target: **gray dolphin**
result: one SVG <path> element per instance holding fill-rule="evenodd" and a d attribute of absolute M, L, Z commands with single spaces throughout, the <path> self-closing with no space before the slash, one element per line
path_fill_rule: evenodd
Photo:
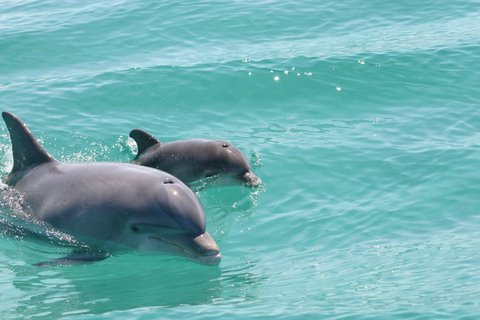
<path fill-rule="evenodd" d="M 129 136 L 137 142 L 138 150 L 137 155 L 133 161 L 134 164 L 155 168 L 169 173 L 175 176 L 185 183 L 189 183 L 203 178 L 220 175 L 228 175 L 232 176 L 237 180 L 245 183 L 249 186 L 255 187 L 261 184 L 261 180 L 253 173 L 247 160 L 240 150 L 228 142 L 219 140 L 195 139 L 161 143 L 150 134 L 142 130 L 135 129 L 131 131 Z"/>
<path fill-rule="evenodd" d="M 217 265 L 221 259 L 218 246 L 205 229 L 205 216 L 203 208 L 196 195 L 178 179 L 171 175 L 155 169 L 124 163 L 63 163 L 52 158 L 38 142 L 20 119 L 11 113 L 3 112 L 2 115 L 11 136 L 14 165 L 6 180 L 7 184 L 21 193 L 28 211 L 36 219 L 47 223 L 63 232 L 71 235 L 95 249 L 87 252 L 75 252 L 68 256 L 57 260 L 57 265 L 106 259 L 112 252 L 131 249 L 137 249 L 156 252 L 166 252 L 188 257 L 203 264 Z"/>

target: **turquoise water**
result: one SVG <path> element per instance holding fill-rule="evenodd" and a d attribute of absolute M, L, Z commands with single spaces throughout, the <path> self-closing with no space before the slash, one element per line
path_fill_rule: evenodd
<path fill-rule="evenodd" d="M 47 243 L 18 230 L 22 219 L 5 203 L 0 209 L 0 319 L 71 319 L 253 319 L 476 319 L 480 317 L 480 91 L 480 3 L 476 1 L 227 1 L 156 2 L 134 1 L 18 1 L 0 1 L 0 109 L 18 114 L 54 157 L 67 162 L 112 161 L 126 162 L 134 157 L 136 149 L 128 134 L 132 128 L 144 128 L 162 141 L 192 138 L 228 139 L 245 152 L 264 184 L 261 188 L 201 185 L 196 191 L 206 209 L 208 229 L 220 246 L 223 257 L 220 267 L 206 267 L 179 258 L 131 252 L 89 265 L 39 268 L 31 264 L 65 255 L 69 251 L 64 239 L 49 229 Z M 12 165 L 11 144 L 4 124 L 0 130 L 0 174 L 7 175 Z"/>

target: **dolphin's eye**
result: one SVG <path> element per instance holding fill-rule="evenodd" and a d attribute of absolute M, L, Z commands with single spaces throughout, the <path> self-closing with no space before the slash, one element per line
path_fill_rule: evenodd
<path fill-rule="evenodd" d="M 224 148 L 228 148 L 229 146 L 229 144 L 225 143 L 223 143 L 222 146 Z"/>
<path fill-rule="evenodd" d="M 131 230 L 135 233 L 138 233 L 139 231 L 138 227 L 136 225 L 132 225 L 134 226 L 131 226 Z"/>
<path fill-rule="evenodd" d="M 165 184 L 173 184 L 174 182 L 172 179 L 168 178 L 167 178 L 162 182 Z"/>

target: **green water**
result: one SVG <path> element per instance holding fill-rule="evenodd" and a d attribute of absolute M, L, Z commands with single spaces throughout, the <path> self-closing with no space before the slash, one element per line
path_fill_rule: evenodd
<path fill-rule="evenodd" d="M 1 229 L 0 234 L 0 319 L 162 319 L 265 318 L 280 319 L 477 319 L 480 315 L 480 170 L 480 90 L 480 3 L 476 1 L 310 1 L 154 2 L 120 1 L 0 1 L 0 108 L 18 114 L 53 156 L 65 162 L 130 161 L 137 150 L 127 135 L 132 128 L 144 128 L 162 141 L 195 138 L 227 139 L 244 151 L 264 184 L 257 190 L 239 186 L 201 186 L 196 191 L 206 210 L 207 229 L 219 244 L 224 259 L 219 267 L 205 267 L 179 258 L 130 252 L 91 265 L 39 268 L 32 264 L 65 255 L 69 250 L 52 236 L 47 243 Z M 6 177 L 12 165 L 11 146 L 5 125 L 0 126 L 0 172 Z M 4 205 L 0 209 L 1 221 L 14 222 L 15 213 Z"/>

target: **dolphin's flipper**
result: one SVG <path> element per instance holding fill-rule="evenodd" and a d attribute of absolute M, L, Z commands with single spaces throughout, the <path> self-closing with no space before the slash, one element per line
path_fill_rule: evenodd
<path fill-rule="evenodd" d="M 19 171 L 24 169 L 27 167 L 44 163 L 49 162 L 54 160 L 38 142 L 23 122 L 16 116 L 8 112 L 3 112 L 2 116 L 6 124 L 10 134 L 12 145 L 12 149 L 14 164 L 10 175 L 12 175 Z"/>
<path fill-rule="evenodd" d="M 108 258 L 111 254 L 101 251 L 83 251 L 75 250 L 66 256 L 52 261 L 46 261 L 34 264 L 34 266 L 42 267 L 46 267 L 66 265 L 72 265 L 93 263 L 94 262 L 103 260 Z"/>
<path fill-rule="evenodd" d="M 138 148 L 138 152 L 136 158 L 137 158 L 149 148 L 155 145 L 160 143 L 158 140 L 151 135 L 144 131 L 139 129 L 135 129 L 130 132 L 129 136 L 136 141 Z"/>

